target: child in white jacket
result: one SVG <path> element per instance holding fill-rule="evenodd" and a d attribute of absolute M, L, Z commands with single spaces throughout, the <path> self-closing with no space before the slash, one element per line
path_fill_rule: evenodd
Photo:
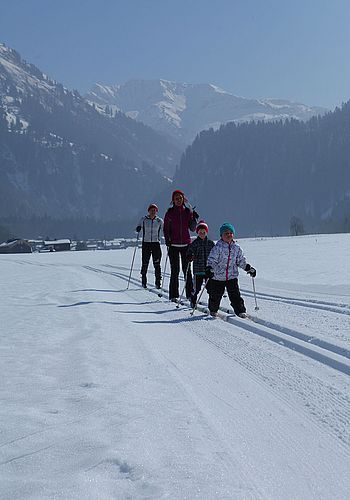
<path fill-rule="evenodd" d="M 219 308 L 221 300 L 226 288 L 229 296 L 230 302 L 235 314 L 243 318 L 247 317 L 244 301 L 240 294 L 238 282 L 238 267 L 242 268 L 252 277 L 256 277 L 256 271 L 247 261 L 240 246 L 233 240 L 235 231 L 233 225 L 229 223 L 224 223 L 220 228 L 220 239 L 211 251 L 208 258 L 206 270 L 206 277 L 210 278 L 209 297 L 209 311 L 212 316 L 217 316 L 217 312 Z"/>

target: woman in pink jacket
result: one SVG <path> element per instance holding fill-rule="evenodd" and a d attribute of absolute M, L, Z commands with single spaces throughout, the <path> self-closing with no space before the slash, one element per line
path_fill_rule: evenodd
<path fill-rule="evenodd" d="M 182 190 L 175 190 L 172 194 L 172 205 L 167 211 L 164 218 L 164 236 L 168 249 L 168 253 L 171 269 L 171 273 L 169 291 L 169 299 L 176 302 L 179 297 L 179 285 L 180 257 L 181 259 L 181 265 L 185 278 L 188 263 L 186 255 L 188 246 L 191 242 L 190 231 L 195 231 L 198 214 L 193 210 L 185 205 L 186 199 Z M 187 274 L 186 285 L 186 297 L 190 298 L 193 291 L 193 285 L 191 272 L 189 267 Z"/>

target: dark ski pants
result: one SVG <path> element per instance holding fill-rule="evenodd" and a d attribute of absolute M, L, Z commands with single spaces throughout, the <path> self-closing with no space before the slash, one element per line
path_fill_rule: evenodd
<path fill-rule="evenodd" d="M 187 257 L 187 250 L 188 246 L 180 247 L 170 246 L 168 253 L 170 264 L 171 269 L 171 273 L 169 291 L 169 299 L 178 298 L 179 296 L 179 282 L 180 262 L 181 258 L 181 267 L 185 278 L 188 264 Z M 187 273 L 186 290 L 186 297 L 190 298 L 193 292 L 193 287 L 192 276 L 190 266 Z"/>
<path fill-rule="evenodd" d="M 155 285 L 160 287 L 161 279 L 161 256 L 162 256 L 160 244 L 159 242 L 142 242 L 142 266 L 141 268 L 142 284 L 145 285 L 147 284 L 147 272 L 149 264 L 150 258 L 152 255 L 153 264 L 155 272 Z"/>
<path fill-rule="evenodd" d="M 243 298 L 241 296 L 238 284 L 238 278 L 222 281 L 212 279 L 210 280 L 209 297 L 209 301 L 208 305 L 210 312 L 217 312 L 219 308 L 221 300 L 226 288 L 227 290 L 231 305 L 236 315 L 246 311 L 246 310 Z"/>

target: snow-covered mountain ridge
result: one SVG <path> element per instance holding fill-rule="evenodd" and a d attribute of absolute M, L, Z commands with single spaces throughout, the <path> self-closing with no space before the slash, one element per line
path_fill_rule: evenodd
<path fill-rule="evenodd" d="M 0 51 L 1 63 L 3 67 L 12 78 L 12 83 L 16 85 L 16 90 L 24 94 L 29 94 L 37 91 L 39 87 L 48 92 L 52 92 L 57 84 L 56 82 L 43 73 L 35 66 L 23 60 L 18 52 L 13 49 L 8 47 L 4 44 L 0 43 Z M 3 72 L 0 76 L 0 79 L 6 83 L 6 76 Z M 26 77 L 22 78 L 25 73 Z"/>
<path fill-rule="evenodd" d="M 35 66 L 23 60 L 18 52 L 0 43 L 0 212 L 3 217 L 11 216 L 15 213 L 23 217 L 45 214 L 51 217 L 93 217 L 100 220 L 115 220 L 125 211 L 138 215 L 140 207 L 135 204 L 135 197 L 141 205 L 149 203 L 147 199 L 170 182 L 164 176 L 171 176 L 181 151 L 172 142 L 149 127 L 135 121 L 120 113 L 113 116 L 99 113 L 76 91 L 70 91 L 61 84 L 51 79 Z"/>
<path fill-rule="evenodd" d="M 63 106 L 63 102 L 62 95 L 66 96 L 71 92 L 61 84 L 50 78 L 35 66 L 21 58 L 20 54 L 12 48 L 0 43 L 0 102 L 3 105 L 9 125 L 15 124 L 17 120 L 29 125 L 23 117 L 23 113 L 21 107 L 24 98 L 35 98 L 39 100 L 41 105 L 48 111 L 52 111 L 55 106 Z M 75 98 L 82 100 L 77 92 L 72 92 Z"/>
<path fill-rule="evenodd" d="M 29 125 L 27 99 L 36 100 L 36 105 L 48 113 L 56 114 L 65 107 L 69 107 L 70 114 L 77 117 L 81 114 L 89 115 L 88 120 L 101 122 L 101 113 L 96 113 L 82 96 L 75 90 L 71 91 L 58 82 L 50 78 L 34 65 L 25 61 L 17 51 L 0 43 L 0 102 L 9 125 L 17 125 L 23 129 Z M 136 124 L 122 113 L 118 113 L 112 121 L 110 115 L 103 114 L 112 127 L 117 125 L 118 129 L 117 133 L 120 147 L 123 151 L 118 151 L 119 155 L 126 157 L 139 164 L 147 162 L 168 175 L 172 173 L 181 152 L 156 132 L 148 127 L 143 128 L 140 124 Z M 146 148 L 142 148 L 142 142 L 148 144 L 157 143 L 157 151 L 150 153 Z M 70 139 L 67 126 L 67 133 L 62 135 Z"/>
<path fill-rule="evenodd" d="M 159 80 L 131 80 L 122 85 L 103 85 L 96 83 L 86 96 L 88 100 L 103 109 L 107 106 L 115 110 L 121 110 L 129 116 L 142 122 L 161 132 L 167 133 L 183 144 L 189 144 L 201 130 L 212 128 L 216 129 L 222 124 L 232 121 L 241 122 L 256 120 L 271 120 L 293 118 L 305 120 L 316 114 L 324 114 L 325 108 L 315 107 L 282 99 L 251 99 L 237 96 L 212 84 L 199 84 L 179 83 L 161 79 Z"/>

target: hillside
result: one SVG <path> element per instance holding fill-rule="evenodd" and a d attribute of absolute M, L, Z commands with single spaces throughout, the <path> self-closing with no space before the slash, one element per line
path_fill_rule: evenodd
<path fill-rule="evenodd" d="M 0 217 L 16 215 L 29 218 L 36 214 L 59 218 L 90 217 L 103 221 L 116 219 L 127 214 L 132 217 L 137 215 L 153 194 L 165 187 L 169 182 L 167 177 L 173 170 L 180 152 L 168 140 L 151 129 L 119 113 L 112 117 L 98 112 L 75 91 L 70 91 L 44 74 L 39 69 L 23 60 L 17 52 L 1 44 L 0 53 Z"/>
<path fill-rule="evenodd" d="M 239 236 L 252 235 L 276 235 L 289 234 L 291 218 L 295 217 L 302 222 L 306 231 L 350 231 L 350 102 L 322 117 L 315 117 L 304 123 L 296 120 L 272 123 L 228 124 L 215 131 L 204 131 L 186 151 L 174 178 L 174 185 L 182 186 L 192 203 L 197 206 L 202 217 L 217 226 L 225 220 L 231 220 L 235 225 Z"/>

